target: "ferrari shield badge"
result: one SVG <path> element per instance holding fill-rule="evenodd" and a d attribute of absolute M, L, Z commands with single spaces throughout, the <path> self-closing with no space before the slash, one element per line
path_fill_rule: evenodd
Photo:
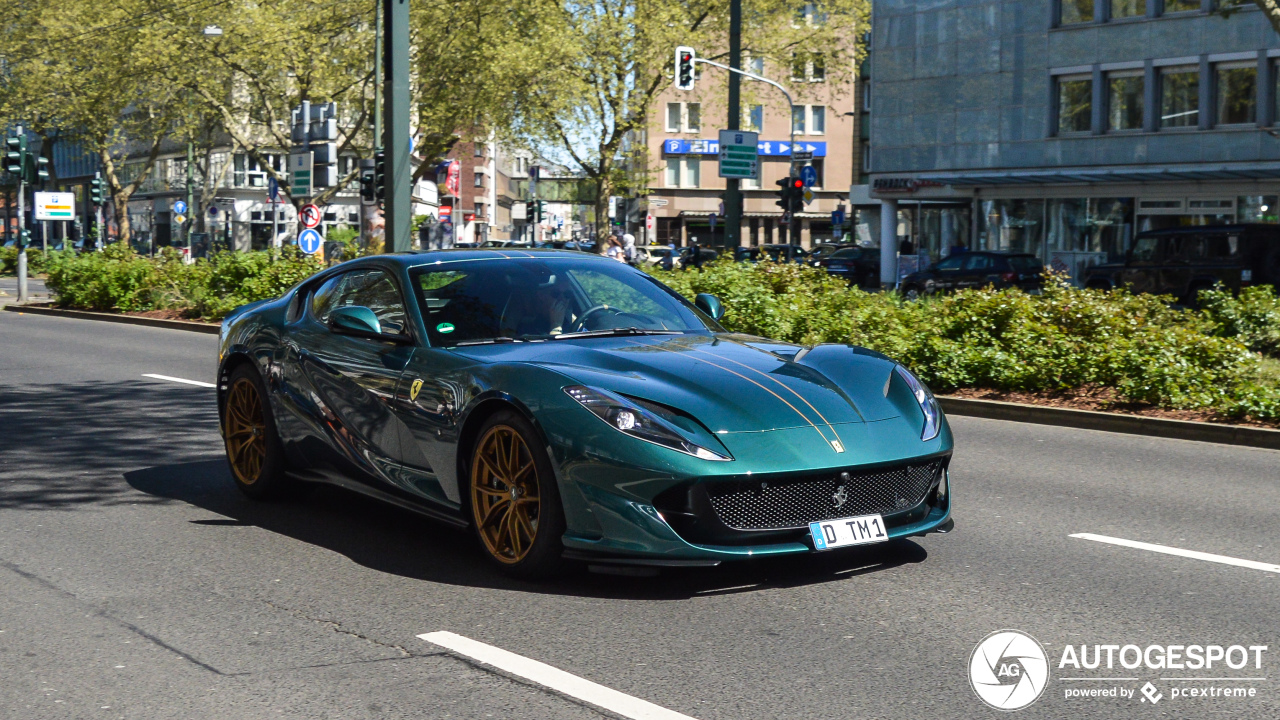
<path fill-rule="evenodd" d="M 423 385 L 423 380 L 419 379 L 415 379 L 412 383 L 410 389 L 410 397 L 411 401 L 415 401 L 418 396 Z"/>

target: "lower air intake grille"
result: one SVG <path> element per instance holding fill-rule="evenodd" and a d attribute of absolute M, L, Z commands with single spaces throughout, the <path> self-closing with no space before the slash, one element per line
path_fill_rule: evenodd
<path fill-rule="evenodd" d="M 806 527 L 810 522 L 870 514 L 889 514 L 906 510 L 920 504 L 943 466 L 941 459 L 924 464 L 907 465 L 868 472 L 839 471 L 782 480 L 742 480 L 722 482 L 709 482 L 705 486 L 717 516 L 728 527 L 741 530 L 768 530 Z"/>

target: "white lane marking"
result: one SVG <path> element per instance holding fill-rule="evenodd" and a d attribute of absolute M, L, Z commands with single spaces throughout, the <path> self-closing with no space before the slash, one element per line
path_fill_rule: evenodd
<path fill-rule="evenodd" d="M 418 635 L 419 638 L 480 662 L 539 684 L 566 695 L 634 720 L 695 720 L 690 717 L 597 684 L 548 665 L 451 632 L 440 631 Z"/>
<path fill-rule="evenodd" d="M 1069 537 L 1116 545 L 1166 554 L 1275 573 L 1280 573 L 1280 565 L 1236 558 L 1220 555 L 1118 538 L 1086 533 L 1070 534 Z"/>
<path fill-rule="evenodd" d="M 173 382 L 192 385 L 202 387 L 213 388 L 217 386 L 212 383 L 181 378 L 157 374 L 143 374 L 142 377 L 168 381 Z"/>

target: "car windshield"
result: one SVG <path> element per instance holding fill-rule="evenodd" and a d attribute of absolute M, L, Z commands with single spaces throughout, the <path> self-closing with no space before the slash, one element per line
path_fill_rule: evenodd
<path fill-rule="evenodd" d="M 856 259 L 861 256 L 863 251 L 862 248 L 846 248 L 837 251 L 831 255 L 831 259 Z"/>
<path fill-rule="evenodd" d="M 1039 272 L 1041 268 L 1041 264 L 1036 258 L 1028 256 L 1011 256 L 1007 259 L 1014 271 L 1021 273 L 1028 273 Z"/>
<path fill-rule="evenodd" d="M 723 329 L 670 289 L 640 271 L 623 264 L 595 258 L 514 258 L 449 262 L 415 268 L 410 272 L 432 346 L 453 346 L 473 343 L 548 339 L 569 334 L 616 331 L 699 333 Z"/>

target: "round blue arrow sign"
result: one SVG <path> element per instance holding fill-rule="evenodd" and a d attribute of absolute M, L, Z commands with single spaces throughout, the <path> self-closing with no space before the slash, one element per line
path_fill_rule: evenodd
<path fill-rule="evenodd" d="M 313 254 L 319 251 L 322 246 L 323 240 L 319 232 L 314 229 L 305 229 L 298 235 L 298 247 L 306 254 Z"/>
<path fill-rule="evenodd" d="M 187 205 L 185 201 L 181 200 L 176 200 L 173 204 L 173 212 L 176 214 L 185 214 L 187 210 Z"/>
<path fill-rule="evenodd" d="M 816 170 L 812 165 L 807 165 L 800 168 L 800 177 L 805 187 L 812 187 L 816 182 L 817 177 Z"/>

